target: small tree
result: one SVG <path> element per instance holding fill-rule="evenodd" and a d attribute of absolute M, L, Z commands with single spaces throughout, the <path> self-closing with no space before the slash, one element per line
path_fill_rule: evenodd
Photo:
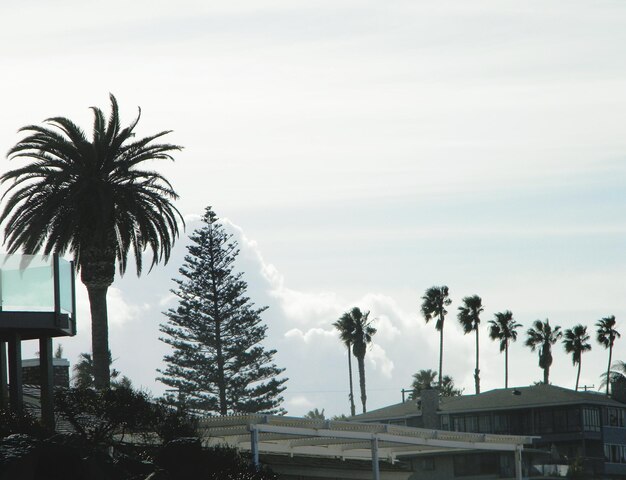
<path fill-rule="evenodd" d="M 608 396 L 610 383 L 608 380 L 610 376 L 612 353 L 615 340 L 621 337 L 621 335 L 616 328 L 616 320 L 614 315 L 602 318 L 596 324 L 597 329 L 596 333 L 597 335 L 596 340 L 609 351 L 609 355 L 606 376 L 606 393 Z"/>
<path fill-rule="evenodd" d="M 587 333 L 587 327 L 579 324 L 570 329 L 565 330 L 563 343 L 566 352 L 572 354 L 572 361 L 574 366 L 578 366 L 576 380 L 575 390 L 578 390 L 581 368 L 582 353 L 592 350 L 589 341 L 590 337 Z"/>
<path fill-rule="evenodd" d="M 440 389 L 443 384 L 443 332 L 445 316 L 448 313 L 445 307 L 450 305 L 451 301 L 449 297 L 449 290 L 447 286 L 440 287 L 434 286 L 426 290 L 425 295 L 422 297 L 421 312 L 427 324 L 431 319 L 436 319 L 436 330 L 439 331 L 440 337 L 439 360 L 439 374 L 438 385 Z"/>
<path fill-rule="evenodd" d="M 261 315 L 268 307 L 256 308 L 246 295 L 247 284 L 242 278 L 242 273 L 233 273 L 234 263 L 239 251 L 232 234 L 226 233 L 214 212 L 208 207 L 202 219 L 203 225 L 190 236 L 191 241 L 185 261 L 179 272 L 183 279 L 174 280 L 178 286 L 173 292 L 179 300 L 178 307 L 165 312 L 168 321 L 159 328 L 166 335 L 160 339 L 173 348 L 173 352 L 163 358 L 168 367 L 157 372 L 163 374 L 157 379 L 184 395 L 187 403 L 192 409 L 225 415 L 231 413 L 284 413 L 281 394 L 285 389 L 286 378 L 278 378 L 284 370 L 272 364 L 276 350 L 265 350 L 261 343 L 265 338 L 267 327 L 262 322 Z"/>
<path fill-rule="evenodd" d="M 463 304 L 458 309 L 458 319 L 466 335 L 474 330 L 475 336 L 476 348 L 475 346 L 476 363 L 474 375 L 475 385 L 475 393 L 480 394 L 480 386 L 479 351 L 479 337 L 480 315 L 483 311 L 482 300 L 478 295 L 468 296 L 463 298 Z"/>

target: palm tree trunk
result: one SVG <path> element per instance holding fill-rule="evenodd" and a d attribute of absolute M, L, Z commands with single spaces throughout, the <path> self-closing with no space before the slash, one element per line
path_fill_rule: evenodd
<path fill-rule="evenodd" d="M 351 348 L 350 344 L 347 344 L 348 361 L 349 373 L 349 385 L 350 391 L 349 395 L 350 405 L 351 416 L 354 416 L 356 414 L 354 401 L 353 384 L 352 372 L 351 359 L 352 354 L 351 352 Z"/>
<path fill-rule="evenodd" d="M 549 383 L 549 366 L 545 366 L 544 369 L 544 379 L 543 383 L 546 385 L 550 384 Z"/>
<path fill-rule="evenodd" d="M 578 367 L 576 380 L 576 384 L 575 391 L 578 391 L 579 381 L 581 370 L 581 361 L 578 362 Z"/>
<path fill-rule="evenodd" d="M 444 320 L 445 319 L 441 318 L 440 342 L 439 362 L 439 366 L 438 387 L 440 391 L 442 387 L 443 368 L 442 366 L 443 360 L 443 324 Z"/>
<path fill-rule="evenodd" d="M 505 343 L 505 389 L 508 388 L 508 343 L 509 342 Z"/>
<path fill-rule="evenodd" d="M 366 413 L 366 394 L 365 377 L 364 360 L 364 356 L 357 357 L 358 362 L 359 378 L 360 382 L 361 398 L 363 413 Z"/>
<path fill-rule="evenodd" d="M 606 385 L 606 393 L 607 397 L 609 395 L 610 379 L 610 372 L 612 356 L 612 345 L 610 345 L 609 348 L 609 359 L 607 368 Z"/>
<path fill-rule="evenodd" d="M 480 384 L 479 371 L 480 373 L 479 366 L 479 333 L 478 326 L 476 326 L 476 366 L 474 375 L 475 383 L 475 388 L 476 394 L 480 394 Z"/>
<path fill-rule="evenodd" d="M 86 285 L 90 304 L 92 337 L 92 353 L 95 387 L 99 390 L 110 388 L 109 354 L 108 333 L 108 316 L 106 299 L 108 286 L 102 286 Z"/>

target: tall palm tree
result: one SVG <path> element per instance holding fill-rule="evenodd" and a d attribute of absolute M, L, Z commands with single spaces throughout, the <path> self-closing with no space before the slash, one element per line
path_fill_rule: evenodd
<path fill-rule="evenodd" d="M 578 390 L 581 367 L 582 352 L 583 353 L 591 350 L 591 346 L 589 342 L 590 337 L 587 333 L 587 327 L 579 324 L 570 329 L 565 329 L 563 342 L 566 353 L 572 353 L 572 360 L 574 366 L 578 365 L 575 390 Z"/>
<path fill-rule="evenodd" d="M 349 396 L 351 416 L 356 414 L 354 399 L 352 369 L 351 359 L 352 355 L 352 346 L 355 330 L 355 323 L 353 318 L 350 314 L 350 312 L 346 312 L 340 317 L 341 318 L 332 324 L 340 332 L 340 338 L 347 348 L 349 376 Z"/>
<path fill-rule="evenodd" d="M 439 369 L 438 385 L 440 389 L 442 385 L 443 341 L 443 330 L 445 318 L 447 311 L 445 307 L 450 305 L 451 301 L 448 296 L 449 294 L 447 285 L 439 287 L 434 286 L 426 290 L 425 294 L 422 298 L 421 312 L 427 324 L 431 319 L 436 318 L 436 328 L 440 333 Z"/>
<path fill-rule="evenodd" d="M 354 307 L 349 313 L 354 323 L 354 334 L 352 342 L 353 355 L 357 358 L 360 385 L 362 408 L 364 414 L 366 411 L 366 399 L 365 370 L 364 361 L 367 345 L 371 343 L 373 335 L 378 331 L 371 325 L 373 320 L 368 319 L 370 311 L 363 313 L 358 307 Z"/>
<path fill-rule="evenodd" d="M 549 372 L 553 359 L 551 352 L 551 347 L 563 336 L 559 326 L 552 328 L 549 323 L 548 319 L 544 322 L 537 320 L 533 323 L 533 327 L 527 330 L 527 337 L 525 345 L 531 348 L 531 351 L 535 351 L 538 347 L 539 361 L 539 365 L 544 371 L 544 375 L 543 384 L 549 384 Z"/>
<path fill-rule="evenodd" d="M 596 338 L 599 343 L 609 350 L 609 356 L 606 377 L 607 378 L 606 385 L 606 394 L 609 395 L 609 386 L 610 382 L 608 380 L 610 376 L 613 346 L 616 339 L 621 337 L 620 333 L 615 329 L 616 323 L 615 316 L 611 315 L 611 316 L 603 318 L 596 323 L 597 330 L 596 331 L 597 335 Z"/>
<path fill-rule="evenodd" d="M 482 300 L 477 294 L 472 296 L 464 297 L 462 301 L 464 303 L 458 309 L 458 319 L 462 326 L 465 334 L 471 333 L 473 331 L 475 332 L 476 348 L 476 363 L 474 375 L 475 385 L 475 393 L 480 394 L 480 379 L 479 375 L 480 371 L 479 366 L 479 335 L 480 315 L 483 311 Z"/>
<path fill-rule="evenodd" d="M 109 388 L 107 290 L 114 280 L 116 262 L 122 275 L 125 271 L 130 250 L 139 275 L 142 269 L 142 253 L 149 248 L 152 254 L 151 268 L 160 261 L 167 262 L 175 239 L 179 234 L 178 220 L 183 218 L 171 202 L 177 195 L 168 181 L 158 173 L 144 167 L 146 161 L 158 159 L 172 159 L 171 153 L 182 147 L 154 142 L 169 132 L 165 131 L 136 140 L 134 131 L 141 114 L 127 127 L 121 128 L 117 100 L 110 94 L 111 111 L 108 120 L 99 108 L 92 107 L 94 118 L 92 138 L 88 138 L 80 128 L 66 117 L 47 118 L 44 126 L 29 125 L 19 130 L 29 134 L 8 151 L 9 159 L 29 159 L 30 163 L 1 175 L 0 182 L 13 182 L 3 196 L 7 201 L 0 217 L 0 222 L 5 222 L 4 233 L 9 253 L 23 252 L 31 254 L 41 251 L 45 254 L 71 252 L 88 292 L 92 324 L 92 350 L 96 388 Z"/>
<path fill-rule="evenodd" d="M 522 325 L 514 321 L 512 312 L 508 310 L 507 311 L 495 313 L 495 319 L 489 321 L 490 325 L 489 330 L 489 335 L 492 340 L 499 340 L 500 352 L 505 352 L 505 388 L 508 388 L 508 349 L 510 342 L 513 342 L 517 340 L 517 329 L 522 326 Z"/>

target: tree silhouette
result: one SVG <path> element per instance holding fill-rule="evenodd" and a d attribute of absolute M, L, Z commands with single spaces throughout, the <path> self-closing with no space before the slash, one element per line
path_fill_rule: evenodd
<path fill-rule="evenodd" d="M 415 398 L 419 397 L 422 391 L 432 389 L 434 388 L 433 382 L 437 376 L 437 372 L 430 369 L 424 369 L 419 371 L 413 375 L 413 381 L 411 386 L 412 390 L 411 396 Z"/>
<path fill-rule="evenodd" d="M 162 159 L 172 159 L 171 153 L 182 147 L 153 142 L 170 132 L 165 131 L 137 140 L 134 131 L 140 115 L 126 128 L 121 128 L 116 98 L 110 94 L 111 112 L 108 121 L 100 108 L 92 107 L 94 118 L 92 139 L 88 139 L 82 130 L 68 118 L 56 117 L 45 120 L 46 126 L 29 125 L 19 130 L 30 133 L 10 149 L 8 155 L 11 160 L 25 158 L 33 162 L 1 175 L 0 182 L 13 181 L 3 197 L 7 199 L 0 221 L 4 223 L 5 241 L 9 253 L 23 252 L 31 254 L 41 251 L 45 254 L 71 252 L 87 289 L 91 310 L 93 363 L 96 388 L 109 388 L 107 290 L 114 281 L 116 262 L 122 275 L 125 271 L 130 251 L 134 258 L 138 275 L 142 270 L 142 255 L 147 248 L 152 252 L 151 267 L 160 261 L 168 262 L 173 243 L 179 232 L 177 222 L 183 219 L 170 201 L 178 197 L 165 177 L 150 169 L 144 169 L 145 162 Z"/>
<path fill-rule="evenodd" d="M 549 371 L 553 361 L 551 351 L 551 347 L 561 338 L 562 334 L 559 326 L 552 328 L 549 323 L 548 319 L 544 322 L 537 320 L 533 323 L 533 327 L 527 330 L 527 338 L 525 344 L 534 352 L 538 347 L 539 359 L 539 365 L 544 371 L 544 384 L 549 384 Z"/>
<path fill-rule="evenodd" d="M 340 338 L 347 348 L 349 379 L 349 396 L 351 417 L 356 414 L 354 399 L 352 369 L 351 359 L 352 355 L 352 346 L 355 333 L 355 323 L 354 319 L 350 314 L 350 312 L 346 312 L 340 317 L 341 318 L 332 324 L 340 332 Z"/>
<path fill-rule="evenodd" d="M 510 342 L 513 342 L 517 340 L 517 329 L 522 326 L 522 325 L 514 321 L 512 312 L 508 310 L 494 314 L 495 320 L 490 320 L 489 335 L 492 340 L 499 340 L 500 352 L 505 352 L 505 388 L 508 388 L 508 349 Z"/>
<path fill-rule="evenodd" d="M 357 358 L 360 385 L 362 408 L 364 414 L 366 411 L 366 402 L 367 398 L 366 393 L 365 370 L 364 360 L 366 352 L 367 346 L 372 340 L 373 335 L 378 331 L 370 324 L 374 321 L 369 319 L 369 311 L 364 313 L 356 306 L 347 313 L 351 318 L 354 323 L 354 334 L 352 338 L 352 347 L 354 356 Z"/>
<path fill-rule="evenodd" d="M 445 307 L 450 305 L 451 301 L 449 298 L 448 286 L 442 286 L 440 287 L 434 286 L 426 290 L 425 294 L 422 298 L 421 311 L 427 324 L 431 319 L 436 318 L 436 328 L 440 333 L 439 369 L 439 378 L 438 383 L 440 390 L 443 382 L 443 376 L 442 372 L 443 366 L 443 330 L 445 318 L 447 311 Z"/>
<path fill-rule="evenodd" d="M 462 326 L 465 334 L 471 333 L 473 330 L 475 333 L 476 347 L 475 346 L 476 359 L 476 363 L 474 375 L 475 385 L 475 393 L 480 394 L 480 379 L 479 375 L 480 371 L 479 366 L 479 337 L 480 315 L 483 311 L 482 300 L 477 294 L 472 296 L 464 297 L 462 301 L 463 305 L 458 308 L 458 319 Z"/>
<path fill-rule="evenodd" d="M 615 316 L 611 315 L 612 316 L 604 317 L 595 324 L 597 328 L 596 332 L 597 334 L 596 338 L 599 343 L 609 350 L 609 354 L 606 377 L 606 393 L 608 396 L 610 383 L 608 380 L 610 376 L 613 346 L 616 339 L 621 337 L 620 333 L 615 329 L 616 323 Z"/>
<path fill-rule="evenodd" d="M 577 373 L 575 390 L 578 390 L 581 367 L 581 363 L 582 353 L 592 350 L 589 341 L 590 337 L 587 333 L 587 327 L 579 324 L 570 329 L 564 330 L 563 341 L 565 351 L 572 354 L 573 365 L 578 366 Z"/>

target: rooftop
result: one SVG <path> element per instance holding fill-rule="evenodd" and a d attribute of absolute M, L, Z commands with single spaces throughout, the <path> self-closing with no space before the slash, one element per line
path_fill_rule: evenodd
<path fill-rule="evenodd" d="M 485 411 L 565 405 L 586 404 L 624 407 L 625 405 L 601 393 L 586 391 L 577 391 L 553 385 L 538 384 L 532 386 L 503 389 L 496 389 L 473 395 L 465 395 L 454 397 L 444 397 L 440 399 L 439 412 L 444 413 L 450 413 L 474 411 Z M 398 419 L 410 417 L 421 416 L 421 412 L 418 399 L 411 399 L 401 403 L 395 404 L 352 417 L 355 421 L 366 422 L 388 419 Z"/>

